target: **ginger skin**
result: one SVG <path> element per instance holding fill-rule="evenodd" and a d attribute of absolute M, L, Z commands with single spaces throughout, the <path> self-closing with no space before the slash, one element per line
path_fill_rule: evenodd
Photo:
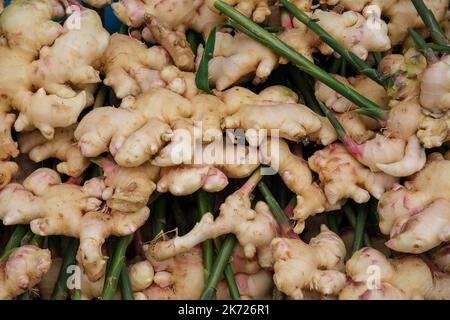
<path fill-rule="evenodd" d="M 255 23 L 262 23 L 271 13 L 269 6 L 272 1 L 268 0 L 225 0 L 224 2 L 229 5 L 232 6 L 241 13 L 247 17 L 252 19 Z M 206 0 L 208 7 L 212 10 L 216 10 L 214 6 L 214 0 Z"/>
<path fill-rule="evenodd" d="M 267 205 L 261 201 L 256 204 L 255 210 L 251 209 L 249 194 L 245 191 L 238 190 L 227 198 L 220 208 L 220 215 L 214 220 L 212 214 L 208 213 L 204 215 L 200 221 L 188 234 L 165 241 L 157 241 L 149 245 L 144 246 L 147 256 L 152 257 L 157 260 L 164 260 L 186 251 L 198 244 L 203 242 L 208 239 L 212 239 L 225 234 L 234 233 L 244 249 L 245 257 L 250 259 L 257 256 L 259 263 L 262 267 L 270 268 L 272 265 L 272 259 L 270 251 L 270 242 L 277 234 L 278 226 Z"/>
<path fill-rule="evenodd" d="M 265 81 L 278 64 L 278 57 L 269 49 L 251 39 L 242 33 L 238 33 L 233 36 L 227 33 L 216 32 L 216 43 L 213 57 L 209 62 L 209 75 L 210 85 L 220 91 L 224 90 L 234 85 L 253 79 L 253 84 L 257 85 Z M 196 64 L 198 69 L 200 63 L 203 51 L 203 47 L 199 47 Z"/>
<path fill-rule="evenodd" d="M 0 217 L 5 225 L 22 224 L 29 224 L 33 233 L 43 236 L 56 235 L 63 235 L 80 239 L 79 258 L 82 262 L 86 272 L 91 280 L 96 280 L 103 275 L 101 268 L 106 262 L 101 253 L 101 247 L 106 238 L 111 235 L 124 236 L 132 233 L 142 226 L 149 216 L 149 209 L 144 207 L 136 211 L 121 212 L 114 210 L 110 212 L 100 211 L 103 197 L 106 189 L 104 182 L 97 178 L 91 179 L 81 186 L 61 182 L 59 175 L 51 169 L 43 168 L 37 170 L 24 180 L 23 184 L 11 183 L 0 191 Z"/>
<path fill-rule="evenodd" d="M 346 285 L 342 290 L 339 296 L 340 300 L 370 300 L 389 299 L 393 300 L 420 299 L 449 299 L 448 292 L 442 291 L 442 286 L 449 283 L 448 275 L 443 277 L 436 276 L 426 263 L 422 259 L 417 256 L 404 256 L 393 259 L 389 259 L 382 253 L 372 248 L 363 248 L 355 253 L 352 257 L 346 264 L 346 271 L 351 280 Z M 373 279 L 374 270 L 376 269 L 380 277 L 379 281 Z"/>
<path fill-rule="evenodd" d="M 240 273 L 235 274 L 236 283 L 238 287 L 240 295 L 242 300 L 269 300 L 272 298 L 272 294 L 274 285 L 272 276 L 272 272 L 269 272 L 265 270 L 261 270 L 256 273 L 252 274 Z M 218 285 L 216 296 L 216 300 L 231 300 L 231 298 L 226 281 L 222 280 Z"/>
<path fill-rule="evenodd" d="M 106 177 L 104 181 L 106 188 L 103 192 L 102 198 L 107 201 L 108 207 L 118 211 L 129 212 L 137 211 L 146 206 L 151 195 L 156 188 L 156 181 L 158 181 L 160 169 L 147 163 L 140 166 L 131 168 L 121 167 L 107 158 L 94 160 L 103 170 Z"/>
<path fill-rule="evenodd" d="M 389 234 L 391 239 L 385 244 L 390 248 L 399 252 L 412 253 L 421 253 L 429 250 L 448 240 L 450 235 L 447 225 L 450 221 L 449 200 L 449 180 L 445 178 L 450 166 L 450 161 L 446 160 L 439 154 L 432 154 L 424 168 L 403 185 L 397 185 L 390 191 L 381 196 L 378 206 L 380 221 L 379 227 L 382 233 Z"/>
<path fill-rule="evenodd" d="M 0 262 L 0 300 L 10 300 L 32 288 L 40 282 L 45 273 L 49 271 L 51 264 L 51 255 L 49 250 L 29 245 L 25 245 L 15 249 L 11 254 L 5 263 Z"/>
<path fill-rule="evenodd" d="M 434 63 L 425 70 L 421 83 L 420 102 L 423 107 L 434 114 L 439 115 L 444 114 L 450 110 L 450 56 L 446 55 L 439 62 Z"/>
<path fill-rule="evenodd" d="M 344 243 L 336 234 L 332 232 L 324 225 L 322 225 L 320 234 L 314 238 L 307 244 L 298 239 L 276 238 L 272 240 L 271 247 L 274 260 L 274 282 L 278 289 L 294 299 L 299 300 L 304 299 L 304 290 L 309 290 L 316 291 L 324 295 L 329 295 L 333 296 L 337 295 L 345 284 L 346 279 L 343 269 L 343 263 L 345 258 L 346 252 Z M 292 270 L 299 271 L 293 273 Z"/>
<path fill-rule="evenodd" d="M 308 159 L 309 167 L 315 172 L 319 174 L 319 179 L 324 185 L 324 191 L 328 201 L 332 205 L 339 204 L 345 199 L 350 198 L 359 203 L 364 203 L 369 201 L 371 195 L 378 199 L 382 196 L 384 192 L 390 189 L 397 180 L 393 177 L 387 175 L 383 173 L 376 173 L 372 172 L 355 160 L 342 144 L 336 143 L 316 152 L 313 156 Z"/>
<path fill-rule="evenodd" d="M 193 300 L 199 298 L 204 288 L 204 272 L 202 260 L 202 250 L 198 247 L 194 247 L 188 251 L 162 261 L 158 261 L 147 254 L 147 258 L 153 266 L 154 274 L 151 284 L 142 290 L 135 293 L 135 300 Z M 135 273 L 130 273 L 130 282 L 135 283 L 140 282 Z M 147 279 L 151 271 L 147 268 Z"/>
<path fill-rule="evenodd" d="M 47 140 L 39 131 L 35 131 L 22 133 L 18 136 L 18 141 L 21 153 L 27 153 L 33 162 L 40 162 L 49 158 L 55 158 L 63 161 L 56 165 L 57 171 L 66 175 L 76 177 L 80 176 L 88 167 L 90 163 L 81 153 L 74 138 L 74 132 L 77 125 L 75 124 L 66 128 L 59 128 L 55 130 L 55 134 L 53 140 Z"/>
<path fill-rule="evenodd" d="M 348 10 L 360 12 L 369 5 L 375 5 L 379 7 L 384 16 L 389 17 L 389 22 L 388 26 L 389 32 L 389 36 L 393 45 L 401 44 L 408 34 L 407 29 L 409 27 L 416 29 L 425 27 L 424 24 L 411 1 L 407 0 L 321 0 L 321 2 L 330 5 L 339 5 Z M 424 0 L 425 5 L 431 10 L 439 22 L 444 20 L 449 2 L 446 0 Z"/>

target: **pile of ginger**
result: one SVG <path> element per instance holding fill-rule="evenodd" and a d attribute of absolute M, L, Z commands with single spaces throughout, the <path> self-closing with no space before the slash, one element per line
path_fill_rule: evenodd
<path fill-rule="evenodd" d="M 217 9 L 213 0 L 128 0 L 118 1 L 14 0 L 0 10 L 0 299 L 16 299 L 25 294 L 34 299 L 53 299 L 67 260 L 78 274 L 77 289 L 64 287 L 64 298 L 103 299 L 118 238 L 129 240 L 122 272 L 128 276 L 130 295 L 137 300 L 199 299 L 211 290 L 215 299 L 236 299 L 259 299 L 450 299 L 450 176 L 450 60 L 446 50 L 417 48 L 407 29 L 412 28 L 429 43 L 434 40 L 412 2 L 404 0 L 319 0 L 289 1 L 324 29 L 338 44 L 391 81 L 387 87 L 347 66 L 344 59 L 304 24 L 270 0 L 223 0 L 250 20 L 265 27 L 308 60 L 324 68 L 334 79 L 380 106 L 385 117 L 381 120 L 363 113 L 357 104 L 318 80 L 307 78 L 299 85 L 287 58 L 225 24 L 228 18 Z M 215 259 L 231 236 L 234 240 L 225 272 L 210 289 L 207 249 Z M 449 0 L 423 0 L 448 35 Z M 216 41 L 207 63 L 209 91 L 202 90 L 198 80 L 212 31 Z M 108 31 L 100 12 L 109 6 L 122 25 L 120 33 Z M 363 236 L 357 234 L 361 216 L 368 215 Z M 114 286 L 110 299 L 120 299 L 126 295 Z M 12 244 L 22 226 L 27 230 Z M 68 250 L 70 240 L 77 243 L 75 250 Z M 336 121 L 342 126 L 346 136 L 336 127 Z"/>

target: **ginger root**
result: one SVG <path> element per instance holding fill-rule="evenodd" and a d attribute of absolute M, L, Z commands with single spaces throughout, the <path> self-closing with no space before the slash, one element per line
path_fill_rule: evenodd
<path fill-rule="evenodd" d="M 278 56 L 269 49 L 241 33 L 232 36 L 231 34 L 220 32 L 216 32 L 216 43 L 213 57 L 209 62 L 209 79 L 210 85 L 220 91 L 224 90 L 233 85 L 253 79 L 254 84 L 263 83 L 277 66 L 278 62 Z M 199 46 L 196 64 L 198 69 L 200 63 L 203 51 L 203 47 Z"/>
<path fill-rule="evenodd" d="M 273 287 L 274 285 L 272 277 L 272 273 L 265 270 L 261 270 L 256 273 L 252 274 L 240 273 L 235 274 L 236 283 L 238 287 L 240 295 L 242 300 L 270 300 L 272 296 Z M 216 300 L 231 300 L 231 298 L 226 281 L 222 280 L 218 285 L 216 296 Z"/>
<path fill-rule="evenodd" d="M 11 254 L 6 262 L 7 263 L 0 262 L 0 300 L 10 300 L 32 288 L 40 282 L 44 274 L 49 271 L 51 264 L 51 255 L 49 250 L 29 245 L 25 245 L 15 249 Z"/>
<path fill-rule="evenodd" d="M 202 251 L 198 246 L 193 248 L 168 259 L 159 262 L 147 254 L 147 258 L 153 266 L 154 274 L 151 284 L 144 289 L 134 294 L 136 300 L 193 300 L 199 298 L 204 288 L 204 272 L 202 258 Z M 142 274 L 138 277 L 138 273 L 130 273 L 130 281 L 133 283 L 139 283 L 139 286 L 144 286 L 153 271 L 146 267 L 146 275 Z M 142 281 L 143 278 L 148 278 L 144 281 Z"/>
<path fill-rule="evenodd" d="M 106 177 L 104 181 L 106 188 L 102 194 L 102 198 L 107 201 L 107 206 L 115 210 L 126 212 L 134 212 L 146 206 L 149 200 L 151 195 L 156 188 L 156 181 L 158 181 L 160 169 L 152 165 L 148 162 L 138 167 L 128 168 L 118 166 L 115 162 L 106 158 L 94 160 L 103 170 Z"/>
<path fill-rule="evenodd" d="M 444 114 L 450 110 L 450 56 L 446 55 L 439 62 L 434 63 L 426 69 L 422 77 L 420 95 L 420 102 L 423 107 L 434 114 L 439 115 Z"/>
<path fill-rule="evenodd" d="M 393 259 L 389 259 L 382 253 L 372 248 L 363 248 L 355 253 L 352 257 L 346 264 L 346 271 L 351 280 L 346 285 L 342 290 L 339 296 L 340 300 L 368 300 L 389 299 L 393 300 L 418 299 L 430 299 L 443 298 L 449 299 L 448 292 L 446 297 L 443 297 L 444 292 L 442 290 L 443 285 L 448 284 L 448 275 L 444 277 L 435 276 L 425 262 L 420 258 L 416 256 L 404 256 Z"/>
<path fill-rule="evenodd" d="M 403 185 L 397 185 L 390 191 L 381 196 L 378 206 L 380 221 L 379 227 L 383 234 L 389 234 L 391 239 L 385 244 L 390 248 L 399 252 L 420 253 L 427 251 L 449 240 L 450 235 L 448 224 L 450 220 L 449 191 L 450 186 L 446 174 L 450 167 L 450 161 L 446 160 L 439 154 L 434 154 L 428 157 L 428 162 L 423 169 Z"/>
<path fill-rule="evenodd" d="M 383 173 L 372 172 L 367 168 L 360 164 L 346 149 L 341 143 L 335 143 L 322 150 L 318 151 L 308 159 L 309 167 L 315 172 L 319 174 L 319 180 L 323 183 L 324 192 L 328 201 L 332 205 L 341 204 L 345 199 L 350 198 L 359 203 L 364 203 L 369 201 L 371 195 L 378 199 L 382 196 L 384 192 L 392 188 L 397 179 Z"/>
<path fill-rule="evenodd" d="M 161 177 L 157 184 L 157 191 L 162 193 L 168 191 L 172 194 L 178 196 L 189 195 L 195 193 L 197 190 L 202 189 L 208 192 L 218 192 L 224 189 L 228 184 L 227 176 L 221 171 L 213 166 L 203 165 L 182 165 L 174 167 L 165 167 L 161 169 Z"/>
<path fill-rule="evenodd" d="M 80 176 L 88 167 L 90 163 L 81 153 L 74 138 L 74 134 L 77 124 L 64 128 L 59 128 L 55 130 L 55 134 L 53 140 L 47 140 L 39 131 L 35 131 L 22 133 L 18 136 L 18 141 L 21 153 L 27 153 L 33 162 L 40 162 L 49 158 L 55 158 L 60 160 L 63 162 L 58 163 L 56 167 L 57 171 L 66 175 L 76 177 Z"/>
<path fill-rule="evenodd" d="M 224 234 L 233 233 L 236 235 L 238 241 L 244 248 L 245 257 L 250 259 L 256 256 L 261 267 L 269 269 L 272 265 L 272 258 L 270 250 L 270 242 L 277 234 L 278 226 L 269 209 L 266 203 L 261 201 L 256 204 L 255 210 L 251 209 L 251 203 L 249 198 L 249 194 L 245 191 L 238 190 L 227 198 L 220 208 L 220 215 L 214 220 L 211 213 L 204 214 L 202 218 L 188 234 L 165 241 L 156 241 L 149 245 L 144 246 L 147 256 L 159 260 L 168 259 L 188 250 L 194 246 L 203 242 L 208 239 L 212 239 Z"/>
<path fill-rule="evenodd" d="M 275 284 L 278 289 L 294 299 L 299 300 L 304 298 L 304 290 L 309 290 L 316 291 L 324 295 L 336 296 L 345 284 L 346 278 L 343 269 L 343 264 L 346 253 L 345 246 L 342 240 L 334 233 L 329 230 L 326 225 L 322 225 L 320 234 L 310 240 L 309 244 L 304 243 L 301 239 L 273 238 L 271 245 L 274 261 L 274 280 Z"/>
<path fill-rule="evenodd" d="M 224 2 L 229 5 L 233 7 L 248 18 L 252 18 L 253 21 L 257 23 L 262 23 L 271 13 L 269 6 L 274 1 L 268 0 L 225 0 Z M 211 10 L 215 10 L 214 4 L 215 0 L 206 0 L 208 6 Z"/>

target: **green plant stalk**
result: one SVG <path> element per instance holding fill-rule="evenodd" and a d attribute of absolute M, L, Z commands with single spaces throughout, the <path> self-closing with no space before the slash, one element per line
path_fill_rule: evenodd
<path fill-rule="evenodd" d="M 446 45 L 446 46 L 433 43 L 427 43 L 427 46 L 433 50 L 435 51 L 442 52 L 450 52 L 450 46 Z"/>
<path fill-rule="evenodd" d="M 365 228 L 367 217 L 367 208 L 366 208 L 359 206 L 358 215 L 357 213 L 356 220 L 356 224 L 354 230 L 354 236 L 352 250 L 352 254 L 359 250 L 363 247 Z"/>
<path fill-rule="evenodd" d="M 4 248 L 2 255 L 0 257 L 0 262 L 6 262 L 8 258 L 12 251 L 20 245 L 22 239 L 27 232 L 28 228 L 28 225 L 16 225 L 7 243 Z"/>
<path fill-rule="evenodd" d="M 365 75 L 386 88 L 392 85 L 387 77 L 377 70 L 369 66 L 365 61 L 361 59 L 352 52 L 346 49 L 338 42 L 324 29 L 315 21 L 312 19 L 301 10 L 287 0 L 281 0 L 281 2 L 286 9 L 297 19 L 318 35 L 320 39 L 343 57 L 343 61 L 347 61 L 354 69 L 360 73 Z"/>
<path fill-rule="evenodd" d="M 227 263 L 224 272 L 224 276 L 227 283 L 230 295 L 233 301 L 234 300 L 241 300 L 241 296 L 236 281 L 235 276 L 230 263 Z"/>
<path fill-rule="evenodd" d="M 188 30 L 186 33 L 186 37 L 187 41 L 188 42 L 191 49 L 195 56 L 196 55 L 197 55 L 198 42 L 196 33 L 193 31 L 192 30 Z"/>
<path fill-rule="evenodd" d="M 131 283 L 129 277 L 128 270 L 125 263 L 122 263 L 122 269 L 120 275 L 120 280 L 121 296 L 121 300 L 134 300 L 134 297 L 132 288 Z"/>
<path fill-rule="evenodd" d="M 27 231 L 27 232 L 21 240 L 20 245 L 20 246 L 29 244 L 31 241 L 34 235 L 34 233 L 30 230 Z"/>
<path fill-rule="evenodd" d="M 167 198 L 163 195 L 155 204 L 155 208 L 153 216 L 152 225 L 153 238 L 157 236 L 160 232 L 164 231 L 165 226 L 166 222 L 166 216 Z"/>
<path fill-rule="evenodd" d="M 378 66 L 380 63 L 382 59 L 382 55 L 381 52 L 373 52 L 373 56 L 375 60 L 376 65 Z"/>
<path fill-rule="evenodd" d="M 128 26 L 124 24 L 121 24 L 120 28 L 119 29 L 119 33 L 122 34 L 126 34 L 124 35 L 128 34 Z"/>
<path fill-rule="evenodd" d="M 424 55 L 429 63 L 434 63 L 438 61 L 440 61 L 434 52 L 428 45 L 425 41 L 415 30 L 410 27 L 409 26 L 408 31 L 408 32 L 415 44 L 418 49 L 421 50 Z"/>
<path fill-rule="evenodd" d="M 355 230 L 357 222 L 357 220 L 356 215 L 352 207 L 348 204 L 343 207 L 343 210 L 347 219 L 354 230 Z M 372 244 L 369 236 L 366 231 L 365 233 L 364 231 L 364 238 L 363 238 L 365 246 L 370 247 L 372 247 Z"/>
<path fill-rule="evenodd" d="M 381 108 L 375 103 L 363 96 L 353 89 L 348 87 L 330 75 L 318 66 L 273 35 L 262 28 L 230 6 L 219 0 L 217 0 L 214 7 L 233 21 L 231 22 L 236 29 L 244 33 L 248 36 L 264 45 L 280 55 L 288 59 L 300 69 L 331 88 L 358 106 L 357 112 L 375 119 L 386 119 L 386 111 Z"/>
<path fill-rule="evenodd" d="M 200 63 L 199 68 L 196 74 L 195 81 L 197 87 L 207 93 L 211 93 L 211 90 L 209 86 L 209 61 L 213 58 L 215 46 L 216 38 L 216 28 L 214 27 L 211 31 L 206 42 L 202 58 Z"/>
<path fill-rule="evenodd" d="M 205 282 L 208 278 L 212 269 L 213 263 L 213 241 L 210 239 L 202 243 L 203 257 L 205 280 Z M 200 221 L 203 215 L 208 212 L 208 201 L 206 192 L 200 189 L 197 193 L 197 203 L 198 211 L 197 220 Z"/>
<path fill-rule="evenodd" d="M 333 74 L 337 74 L 340 69 L 340 65 L 342 62 L 342 58 L 334 58 L 331 67 L 329 69 L 329 73 Z"/>
<path fill-rule="evenodd" d="M 331 231 L 332 231 L 337 234 L 339 234 L 339 228 L 337 218 L 337 213 L 335 212 L 331 212 L 327 214 L 326 213 L 327 223 L 327 224 Z"/>
<path fill-rule="evenodd" d="M 439 23 L 433 13 L 425 4 L 422 0 L 411 0 L 416 9 L 423 21 L 429 31 L 432 38 L 437 44 L 447 46 L 449 42 Z"/>
<path fill-rule="evenodd" d="M 313 93 L 314 93 L 314 88 L 311 88 L 310 84 L 304 76 L 300 74 L 300 71 L 292 65 L 289 69 L 289 74 L 296 88 L 300 91 L 302 95 L 305 100 L 306 105 L 316 113 L 320 115 L 324 115 L 321 110 Z"/>
<path fill-rule="evenodd" d="M 29 244 L 38 247 L 42 247 L 45 239 L 46 238 L 39 235 L 34 235 L 31 240 Z"/>
<path fill-rule="evenodd" d="M 98 108 L 104 106 L 105 99 L 109 89 L 108 88 L 108 87 L 102 84 L 99 89 L 96 96 L 93 108 Z"/>
<path fill-rule="evenodd" d="M 107 268 L 107 273 L 105 277 L 105 281 L 102 296 L 102 300 L 111 300 L 116 292 L 120 274 L 122 270 L 124 265 L 125 255 L 127 249 L 132 239 L 132 235 L 127 235 L 129 236 L 122 237 L 117 241 L 115 249 L 110 263 L 109 268 Z"/>
<path fill-rule="evenodd" d="M 217 288 L 218 283 L 229 261 L 231 254 L 236 243 L 236 237 L 232 234 L 228 234 L 225 238 L 219 251 L 213 266 L 211 270 L 211 273 L 206 283 L 205 284 L 205 288 L 199 300 L 212 300 L 216 294 Z"/>
<path fill-rule="evenodd" d="M 72 294 L 71 299 L 72 300 L 81 300 L 81 290 L 79 289 L 75 289 Z"/>
<path fill-rule="evenodd" d="M 270 210 L 277 221 L 280 227 L 281 231 L 281 236 L 289 238 L 298 239 L 298 235 L 293 232 L 290 220 L 278 203 L 270 191 L 266 184 L 261 180 L 258 185 L 259 190 L 263 196 L 270 209 Z"/>
<path fill-rule="evenodd" d="M 348 76 L 347 75 L 347 61 L 345 60 L 343 60 L 340 66 L 339 76 L 340 75 L 344 77 Z"/>
<path fill-rule="evenodd" d="M 66 300 L 69 294 L 67 286 L 67 282 L 69 275 L 67 272 L 67 268 L 72 265 L 76 264 L 76 256 L 79 245 L 79 240 L 75 238 L 70 238 L 67 247 L 65 251 L 65 255 L 63 259 L 60 271 L 52 293 L 51 300 Z"/>

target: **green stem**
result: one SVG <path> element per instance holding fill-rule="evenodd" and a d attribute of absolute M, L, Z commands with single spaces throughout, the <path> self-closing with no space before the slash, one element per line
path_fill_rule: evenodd
<path fill-rule="evenodd" d="M 128 26 L 124 24 L 121 24 L 119 31 L 120 34 L 126 34 L 124 35 L 128 34 Z"/>
<path fill-rule="evenodd" d="M 344 212 L 347 218 L 347 219 L 354 230 L 355 230 L 357 224 L 357 220 L 356 215 L 353 209 L 349 204 L 346 204 L 343 209 Z M 365 246 L 370 247 L 372 247 L 372 244 L 369 236 L 366 231 L 365 233 L 364 231 L 364 242 Z"/>
<path fill-rule="evenodd" d="M 72 294 L 71 299 L 72 300 L 81 300 L 81 290 L 79 289 L 75 289 Z"/>
<path fill-rule="evenodd" d="M 55 286 L 54 286 L 51 298 L 53 300 L 67 300 L 68 294 L 67 281 L 69 277 L 69 273 L 67 272 L 67 268 L 72 265 L 76 264 L 76 255 L 79 245 L 79 240 L 75 238 L 70 238 L 68 242 L 67 248 L 65 250 L 65 255 L 63 259 L 60 271 Z"/>
<path fill-rule="evenodd" d="M 450 52 L 450 46 L 446 45 L 441 45 L 433 43 L 427 43 L 427 46 L 433 50 L 439 52 Z"/>
<path fill-rule="evenodd" d="M 156 237 L 160 232 L 164 231 L 165 226 L 166 222 L 166 214 L 167 198 L 163 195 L 155 204 L 155 208 L 152 220 L 152 225 L 153 237 Z"/>
<path fill-rule="evenodd" d="M 206 240 L 202 245 L 205 280 L 207 280 L 209 276 L 212 269 L 213 261 L 213 240 Z M 198 221 L 200 220 L 204 214 L 208 212 L 208 204 L 207 193 L 201 189 L 197 193 Z"/>
<path fill-rule="evenodd" d="M 130 281 L 127 267 L 125 263 L 122 263 L 122 269 L 120 275 L 121 300 L 134 300 L 134 297 L 132 288 L 131 283 Z"/>
<path fill-rule="evenodd" d="M 27 231 L 27 232 L 21 240 L 20 245 L 20 246 L 25 245 L 26 245 L 30 244 L 31 241 L 34 236 L 34 233 L 30 230 Z"/>
<path fill-rule="evenodd" d="M 340 69 L 339 74 L 344 77 L 346 77 L 347 73 L 347 61 L 345 60 L 343 60 L 340 66 Z"/>
<path fill-rule="evenodd" d="M 196 54 L 197 56 L 198 41 L 196 32 L 192 31 L 193 30 L 189 30 L 186 32 L 186 36 L 187 42 L 188 42 L 191 49 L 195 56 Z"/>
<path fill-rule="evenodd" d="M 126 250 L 132 239 L 132 234 L 118 239 L 115 250 L 113 250 L 114 253 L 111 259 L 111 263 L 108 270 L 105 276 L 105 281 L 102 296 L 102 300 L 110 300 L 113 298 L 116 291 L 120 275 L 124 265 L 125 257 Z"/>
<path fill-rule="evenodd" d="M 329 73 L 333 74 L 337 74 L 340 69 L 340 65 L 342 62 L 342 58 L 334 58 L 331 67 L 329 69 Z"/>
<path fill-rule="evenodd" d="M 96 96 L 93 108 L 98 108 L 103 106 L 108 92 L 108 87 L 102 84 L 99 89 Z"/>
<path fill-rule="evenodd" d="M 354 237 L 352 249 L 352 253 L 354 253 L 359 250 L 363 247 L 363 240 L 365 231 L 365 227 L 367 218 L 367 208 L 362 207 L 364 206 L 359 206 L 358 215 L 357 213 L 356 220 L 356 224 L 354 230 Z"/>
<path fill-rule="evenodd" d="M 373 56 L 375 60 L 376 65 L 378 66 L 382 60 L 383 57 L 382 56 L 381 52 L 373 52 Z"/>
<path fill-rule="evenodd" d="M 361 59 L 352 52 L 346 49 L 338 42 L 324 29 L 314 20 L 312 19 L 301 10 L 287 0 L 281 0 L 281 2 L 286 9 L 297 19 L 318 35 L 320 39 L 341 55 L 345 59 L 342 61 L 347 61 L 354 69 L 360 73 L 365 75 L 385 87 L 390 87 L 392 84 L 388 82 L 388 78 L 378 71 L 370 67 L 365 61 Z"/>
<path fill-rule="evenodd" d="M 28 225 L 16 225 L 7 243 L 4 248 L 2 255 L 0 257 L 0 262 L 5 262 L 14 249 L 20 246 L 21 240 L 27 232 L 28 228 Z"/>
<path fill-rule="evenodd" d="M 236 243 L 236 238 L 234 234 L 230 234 L 226 236 L 226 237 L 222 245 L 212 268 L 211 273 L 205 285 L 205 288 L 199 300 L 212 300 L 216 294 L 217 288 L 218 283 L 229 261 L 231 254 Z"/>
<path fill-rule="evenodd" d="M 422 0 L 412 0 L 412 2 L 423 21 L 429 31 L 432 38 L 436 43 L 445 46 L 449 44 L 449 42 L 439 23 L 433 13 L 425 4 Z"/>
<path fill-rule="evenodd" d="M 202 58 L 196 75 L 195 80 L 197 87 L 207 93 L 211 93 L 211 90 L 209 86 L 209 61 L 213 58 L 214 54 L 215 45 L 216 39 L 216 28 L 214 27 L 211 31 L 206 42 Z"/>
<path fill-rule="evenodd" d="M 241 300 L 241 296 L 236 281 L 234 273 L 230 264 L 231 263 L 227 263 L 227 264 L 224 271 L 224 276 L 227 283 L 230 295 L 233 301 L 234 300 Z"/>
<path fill-rule="evenodd" d="M 300 91 L 302 95 L 305 100 L 306 105 L 316 113 L 320 115 L 323 114 L 320 108 L 314 95 L 314 88 L 311 87 L 309 83 L 305 77 L 307 75 L 301 73 L 301 71 L 296 68 L 292 66 L 289 69 L 289 74 L 295 86 Z"/>
<path fill-rule="evenodd" d="M 329 225 L 330 230 L 337 234 L 339 234 L 339 228 L 337 218 L 337 213 L 335 212 L 331 212 L 327 214 L 326 215 L 327 221 L 328 227 Z"/>
<path fill-rule="evenodd" d="M 262 177 L 261 167 L 258 167 L 258 169 L 256 169 L 250 178 L 244 183 L 239 190 L 241 191 L 249 194 L 253 192 L 253 191 L 260 181 L 261 181 Z"/>
<path fill-rule="evenodd" d="M 359 107 L 358 112 L 364 115 L 377 119 L 386 119 L 386 111 L 381 108 L 375 103 L 363 96 L 353 89 L 348 87 L 323 70 L 321 68 L 273 35 L 262 28 L 233 8 L 221 1 L 217 0 L 215 4 L 216 9 L 234 21 L 235 28 L 274 51 L 280 55 L 288 59 L 300 69 L 310 75 L 315 79 L 320 81 L 352 102 Z"/>
<path fill-rule="evenodd" d="M 425 41 L 415 30 L 410 27 L 409 26 L 408 31 L 408 32 L 413 40 L 417 48 L 422 51 L 424 55 L 429 63 L 434 63 L 438 61 L 439 60 L 433 50 L 429 47 Z"/>
<path fill-rule="evenodd" d="M 46 238 L 39 235 L 34 235 L 31 240 L 29 244 L 38 247 L 42 247 L 45 239 Z"/>

